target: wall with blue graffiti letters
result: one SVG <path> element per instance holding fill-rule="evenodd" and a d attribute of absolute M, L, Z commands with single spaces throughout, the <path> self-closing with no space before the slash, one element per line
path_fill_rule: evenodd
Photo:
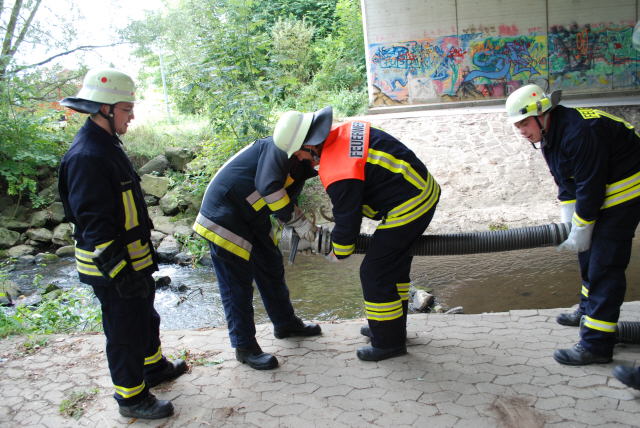
<path fill-rule="evenodd" d="M 371 105 L 392 105 L 503 98 L 524 84 L 536 83 L 548 90 L 562 89 L 565 93 L 598 93 L 640 90 L 640 52 L 633 50 L 631 39 L 634 25 L 639 18 L 640 0 L 393 0 L 361 0 L 365 33 L 370 101 Z"/>

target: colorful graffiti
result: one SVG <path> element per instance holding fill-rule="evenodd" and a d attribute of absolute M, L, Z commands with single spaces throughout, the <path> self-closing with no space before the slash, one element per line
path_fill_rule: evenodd
<path fill-rule="evenodd" d="M 631 25 L 618 27 L 594 26 L 588 24 L 583 26 L 573 25 L 568 28 L 561 26 L 552 26 L 549 30 L 549 81 L 553 88 L 574 90 L 585 89 L 608 89 L 631 88 L 640 86 L 640 78 L 638 71 L 639 58 L 637 53 L 632 47 L 631 39 L 633 29 Z"/>
<path fill-rule="evenodd" d="M 501 32 L 501 36 L 488 37 L 482 32 L 470 32 L 456 36 L 437 37 L 390 44 L 371 44 L 369 48 L 371 81 L 377 94 L 382 94 L 392 102 L 413 104 L 424 102 L 486 98 L 501 98 L 526 83 L 533 82 L 554 88 L 573 89 L 584 87 L 639 88 L 638 55 L 631 47 L 632 26 L 622 26 L 618 28 L 588 26 L 573 26 L 568 29 L 560 26 L 551 27 L 547 35 L 542 35 L 538 32 L 527 35 L 519 35 L 516 26 L 503 26 L 510 31 Z"/>

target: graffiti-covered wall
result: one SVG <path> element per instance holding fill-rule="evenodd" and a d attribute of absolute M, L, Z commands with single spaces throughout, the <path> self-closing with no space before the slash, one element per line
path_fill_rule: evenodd
<path fill-rule="evenodd" d="M 370 101 L 372 105 L 413 104 L 480 99 L 503 98 L 525 83 L 536 83 L 549 90 L 561 89 L 566 93 L 599 93 L 617 91 L 640 90 L 640 53 L 632 48 L 631 35 L 638 16 L 639 0 L 475 0 L 362 0 L 363 18 L 365 27 Z"/>

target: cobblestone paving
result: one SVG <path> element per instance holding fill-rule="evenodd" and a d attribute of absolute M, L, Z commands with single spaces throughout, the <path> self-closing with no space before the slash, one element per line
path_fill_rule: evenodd
<path fill-rule="evenodd" d="M 0 344 L 2 376 L 0 380 L 0 427 L 55 427 L 77 426 L 106 427 L 126 425 L 165 427 L 391 427 L 416 426 L 450 427 L 635 426 L 640 425 L 640 393 L 624 386 L 610 375 L 614 364 L 638 364 L 640 346 L 618 344 L 612 364 L 572 367 L 559 365 L 552 358 L 553 349 L 570 346 L 577 340 L 577 329 L 558 325 L 554 318 L 562 309 L 524 310 L 476 315 L 423 314 L 410 316 L 408 324 L 408 355 L 377 363 L 361 362 L 355 356 L 355 349 L 367 343 L 358 330 L 364 319 L 322 324 L 323 335 L 315 338 L 278 340 L 273 337 L 270 324 L 258 326 L 258 336 L 264 350 L 277 356 L 282 366 L 272 371 L 255 371 L 235 360 L 224 329 L 162 332 L 165 354 L 176 355 L 188 350 L 192 364 L 189 372 L 173 382 L 152 389 L 158 397 L 172 400 L 177 411 L 173 417 L 159 421 L 138 421 L 118 416 L 104 354 L 104 337 L 99 334 L 50 337 L 48 343 L 33 354 L 25 354 L 20 346 L 26 338 L 5 339 Z M 97 388 L 98 394 L 87 404 L 80 419 L 64 417 L 59 412 L 60 403 L 74 392 L 86 392 Z M 640 321 L 640 302 L 630 302 L 623 305 L 622 320 Z"/>

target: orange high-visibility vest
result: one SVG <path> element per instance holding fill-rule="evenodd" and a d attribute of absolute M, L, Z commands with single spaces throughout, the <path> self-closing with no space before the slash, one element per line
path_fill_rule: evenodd
<path fill-rule="evenodd" d="M 370 127 L 370 123 L 362 121 L 353 121 L 333 128 L 323 146 L 319 166 L 319 175 L 322 183 L 325 189 L 334 182 L 347 179 L 356 179 L 364 181 L 364 171 L 368 155 Z"/>

